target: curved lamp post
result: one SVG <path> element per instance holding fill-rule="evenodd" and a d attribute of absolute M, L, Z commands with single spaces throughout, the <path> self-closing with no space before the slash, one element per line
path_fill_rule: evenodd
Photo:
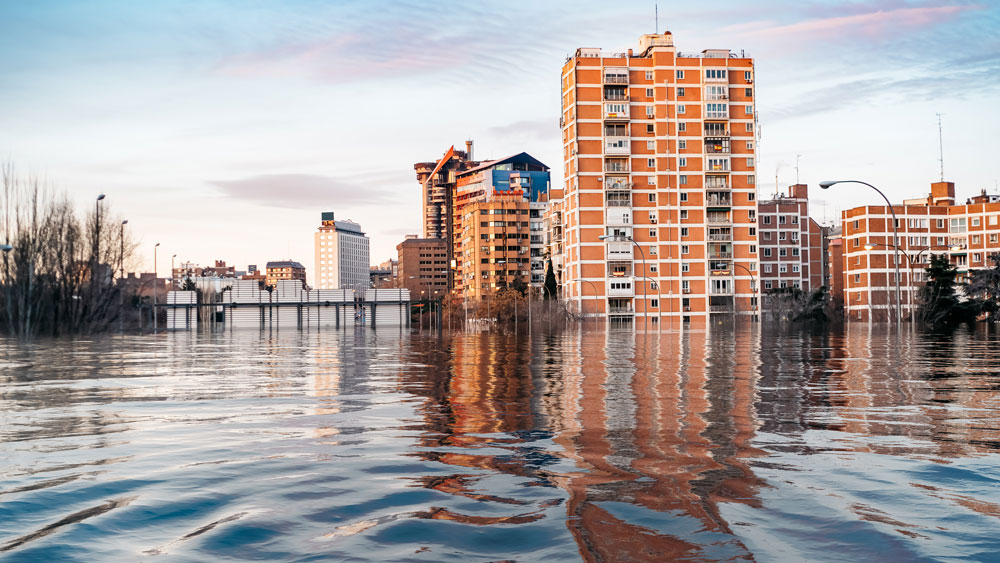
<path fill-rule="evenodd" d="M 908 267 L 908 286 L 913 287 L 913 269 L 914 265 L 920 262 L 920 257 L 926 252 L 930 250 L 942 250 L 946 249 L 955 252 L 962 250 L 962 247 L 958 245 L 938 247 L 930 246 L 925 247 L 918 252 L 914 257 L 910 257 L 907 251 L 895 245 L 888 245 L 881 243 L 868 242 L 864 247 L 866 251 L 871 251 L 877 246 L 888 248 L 892 247 L 903 254 L 907 261 Z M 915 309 L 913 305 L 913 300 L 912 291 L 908 290 L 908 303 L 911 309 L 910 316 L 911 323 L 914 321 Z"/>
<path fill-rule="evenodd" d="M 751 270 L 744 266 L 734 261 L 732 266 L 737 267 L 742 269 L 748 273 L 751 279 L 751 291 L 755 299 L 757 296 L 757 287 L 754 274 Z M 758 304 L 754 304 L 752 308 L 752 314 L 753 320 L 756 320 Z M 735 304 L 735 297 L 734 302 Z M 734 311 L 735 313 L 735 306 Z"/>
<path fill-rule="evenodd" d="M 643 303 L 644 327 L 648 322 L 648 307 L 646 295 L 645 272 L 646 274 L 646 261 L 644 253 L 642 249 L 631 236 L 623 235 L 601 235 L 597 238 L 602 241 L 629 241 L 640 251 L 643 272 L 641 277 L 643 280 Z"/>
<path fill-rule="evenodd" d="M 885 201 L 893 219 L 893 234 L 894 248 L 895 282 L 896 288 L 895 292 L 896 308 L 896 324 L 898 328 L 901 323 L 901 297 L 899 263 L 897 218 L 893 207 L 891 203 L 882 191 L 869 183 L 857 180 L 840 180 L 836 181 L 826 181 L 820 182 L 819 186 L 823 189 L 828 189 L 834 185 L 840 183 L 855 183 L 865 185 L 876 191 Z"/>
<path fill-rule="evenodd" d="M 598 295 L 597 286 L 592 281 L 580 278 L 569 280 L 567 282 L 582 282 L 590 284 L 593 290 L 593 294 L 596 298 Z M 582 305 L 581 307 L 581 313 L 582 311 Z M 583 295 L 580 296 L 583 297 Z"/>

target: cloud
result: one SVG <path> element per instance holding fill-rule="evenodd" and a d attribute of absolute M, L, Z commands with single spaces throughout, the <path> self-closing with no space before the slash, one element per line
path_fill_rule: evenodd
<path fill-rule="evenodd" d="M 490 135 L 507 139 L 511 138 L 518 139 L 539 139 L 548 141 L 553 139 L 557 141 L 560 135 L 560 131 L 557 118 L 554 117 L 539 119 L 518 121 L 504 125 L 490 127 L 485 131 Z"/>
<path fill-rule="evenodd" d="M 327 176 L 307 174 L 262 174 L 236 180 L 210 181 L 208 183 L 218 188 L 224 196 L 263 205 L 293 209 L 313 209 L 335 205 L 339 208 L 393 204 L 393 193 L 385 188 L 368 183 L 352 182 Z"/>
<path fill-rule="evenodd" d="M 941 6 L 913 7 L 872 11 L 842 16 L 809 19 L 785 25 L 769 25 L 771 22 L 759 22 L 765 25 L 751 27 L 745 24 L 740 24 L 723 28 L 722 32 L 729 32 L 738 36 L 757 37 L 786 41 L 790 39 L 822 41 L 845 36 L 863 36 L 875 39 L 880 39 L 912 32 L 918 29 L 938 25 L 962 12 L 982 9 L 977 6 Z"/>

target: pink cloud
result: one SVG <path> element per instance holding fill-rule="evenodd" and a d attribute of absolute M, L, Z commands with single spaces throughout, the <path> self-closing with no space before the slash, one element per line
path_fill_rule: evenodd
<path fill-rule="evenodd" d="M 842 16 L 807 20 L 785 25 L 765 25 L 751 29 L 745 24 L 723 29 L 738 35 L 774 38 L 781 36 L 801 36 L 806 35 L 816 39 L 827 39 L 833 36 L 843 34 L 881 37 L 898 34 L 902 31 L 910 32 L 918 28 L 928 27 L 940 23 L 945 19 L 965 11 L 982 9 L 977 6 L 937 6 L 930 7 L 902 8 Z M 765 24 L 770 22 L 759 22 Z"/>

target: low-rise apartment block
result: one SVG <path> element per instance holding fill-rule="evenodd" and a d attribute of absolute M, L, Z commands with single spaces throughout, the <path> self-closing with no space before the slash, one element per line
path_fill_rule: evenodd
<path fill-rule="evenodd" d="M 419 238 L 415 235 L 408 235 L 404 241 L 397 245 L 399 286 L 408 289 L 413 300 L 445 296 L 448 292 L 448 244 L 446 240 L 438 238 L 429 239 Z"/>
<path fill-rule="evenodd" d="M 824 283 L 825 260 L 823 253 L 824 243 L 823 230 L 819 224 L 809 216 L 808 189 L 805 184 L 797 184 L 789 187 L 789 195 L 758 202 L 758 254 L 760 258 L 760 285 L 763 292 L 788 287 L 801 289 L 807 292 L 820 288 Z M 751 235 L 755 229 L 751 228 Z"/>
<path fill-rule="evenodd" d="M 895 317 L 895 272 L 898 261 L 902 314 L 908 318 L 919 305 L 917 293 L 925 281 L 925 271 L 932 255 L 946 255 L 959 270 L 960 279 L 971 269 L 990 267 L 989 255 L 1000 252 L 1000 197 L 983 192 L 960 205 L 955 202 L 955 185 L 950 182 L 934 182 L 929 196 L 904 201 L 902 205 L 893 205 L 897 221 L 893 224 L 892 212 L 885 206 L 861 206 L 842 212 L 843 250 L 843 281 L 845 314 L 849 320 L 886 321 Z M 899 237 L 894 240 L 894 224 Z"/>

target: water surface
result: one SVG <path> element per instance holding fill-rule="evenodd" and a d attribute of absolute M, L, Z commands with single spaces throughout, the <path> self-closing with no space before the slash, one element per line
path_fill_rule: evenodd
<path fill-rule="evenodd" d="M 854 325 L 832 333 L 760 331 L 758 326 L 655 334 L 592 330 L 512 335 L 383 331 L 182 333 L 78 340 L 3 341 L 0 362 L 0 559 L 13 561 L 74 560 L 426 560 L 483 561 L 758 560 L 992 560 L 1000 550 L 1000 338 L 985 329 L 946 337 L 911 334 L 898 337 L 876 327 Z"/>

